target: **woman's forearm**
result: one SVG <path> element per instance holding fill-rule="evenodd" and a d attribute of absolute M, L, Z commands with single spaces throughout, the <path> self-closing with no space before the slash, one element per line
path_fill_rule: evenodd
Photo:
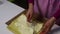
<path fill-rule="evenodd" d="M 29 5 L 28 3 L 29 6 L 29 9 L 33 9 L 34 1 L 35 0 L 28 0 Z"/>
<path fill-rule="evenodd" d="M 47 21 L 44 25 L 41 32 L 39 33 L 42 34 L 47 34 L 50 30 L 53 25 L 55 20 L 56 20 L 55 17 L 52 17 L 48 20 Z"/>
<path fill-rule="evenodd" d="M 53 17 L 48 20 L 52 22 L 53 22 L 57 19 L 54 17 Z"/>
<path fill-rule="evenodd" d="M 28 7 L 28 11 L 26 15 L 27 17 L 27 21 L 31 22 L 29 21 L 32 19 L 33 11 L 33 3 L 31 1 L 33 0 L 29 0 Z"/>
<path fill-rule="evenodd" d="M 53 25 L 55 22 L 54 21 L 60 18 L 60 9 L 53 15 L 54 16 L 47 21 L 48 24 Z M 49 22 L 50 22 L 51 23 L 49 23 Z"/>
<path fill-rule="evenodd" d="M 55 17 L 51 17 L 48 21 L 47 19 L 46 25 L 45 23 L 46 27 L 48 27 L 50 28 L 55 22 L 56 18 Z"/>
<path fill-rule="evenodd" d="M 29 8 L 27 9 L 33 9 L 33 4 L 31 3 L 29 3 Z"/>

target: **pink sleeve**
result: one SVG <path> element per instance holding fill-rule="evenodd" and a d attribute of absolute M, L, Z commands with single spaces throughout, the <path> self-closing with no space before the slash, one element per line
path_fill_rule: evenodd
<path fill-rule="evenodd" d="M 28 0 L 28 3 L 30 3 L 34 4 L 34 0 Z"/>
<path fill-rule="evenodd" d="M 60 9 L 58 9 L 58 10 L 54 15 L 55 18 L 58 19 L 60 18 Z"/>

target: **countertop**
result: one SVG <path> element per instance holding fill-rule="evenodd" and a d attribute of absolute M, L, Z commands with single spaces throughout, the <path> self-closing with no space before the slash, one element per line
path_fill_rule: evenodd
<path fill-rule="evenodd" d="M 16 5 L 10 2 L 6 1 L 1 4 L 0 5 L 0 34 L 14 34 L 7 29 L 7 25 L 5 23 L 20 13 L 26 9 L 23 9 L 23 8 Z"/>

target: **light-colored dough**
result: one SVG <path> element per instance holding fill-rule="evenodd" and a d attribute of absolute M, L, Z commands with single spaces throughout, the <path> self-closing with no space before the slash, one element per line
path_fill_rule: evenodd
<path fill-rule="evenodd" d="M 7 27 L 14 32 L 16 34 L 33 34 L 34 31 L 39 32 L 41 29 L 43 25 L 43 23 L 38 23 L 34 26 L 33 27 L 32 29 L 31 25 L 32 26 L 31 24 L 27 22 L 27 19 L 25 15 L 23 14 L 16 19 L 12 21 L 12 23 Z"/>

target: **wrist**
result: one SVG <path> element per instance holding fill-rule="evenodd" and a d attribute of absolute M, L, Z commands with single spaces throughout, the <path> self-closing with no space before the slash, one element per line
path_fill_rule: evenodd
<path fill-rule="evenodd" d="M 50 29 L 54 24 L 56 19 L 57 18 L 53 17 L 51 18 L 47 21 L 47 25 L 48 24 L 47 26 L 49 26 Z"/>
<path fill-rule="evenodd" d="M 34 8 L 32 3 L 29 3 L 29 9 L 33 9 Z"/>
<path fill-rule="evenodd" d="M 50 20 L 51 22 L 52 20 L 52 22 L 56 20 L 55 16 L 54 18 L 53 16 Z"/>
<path fill-rule="evenodd" d="M 49 19 L 45 24 L 45 25 L 47 28 L 51 28 L 55 22 L 56 18 L 55 20 L 55 17 L 53 17 Z"/>

